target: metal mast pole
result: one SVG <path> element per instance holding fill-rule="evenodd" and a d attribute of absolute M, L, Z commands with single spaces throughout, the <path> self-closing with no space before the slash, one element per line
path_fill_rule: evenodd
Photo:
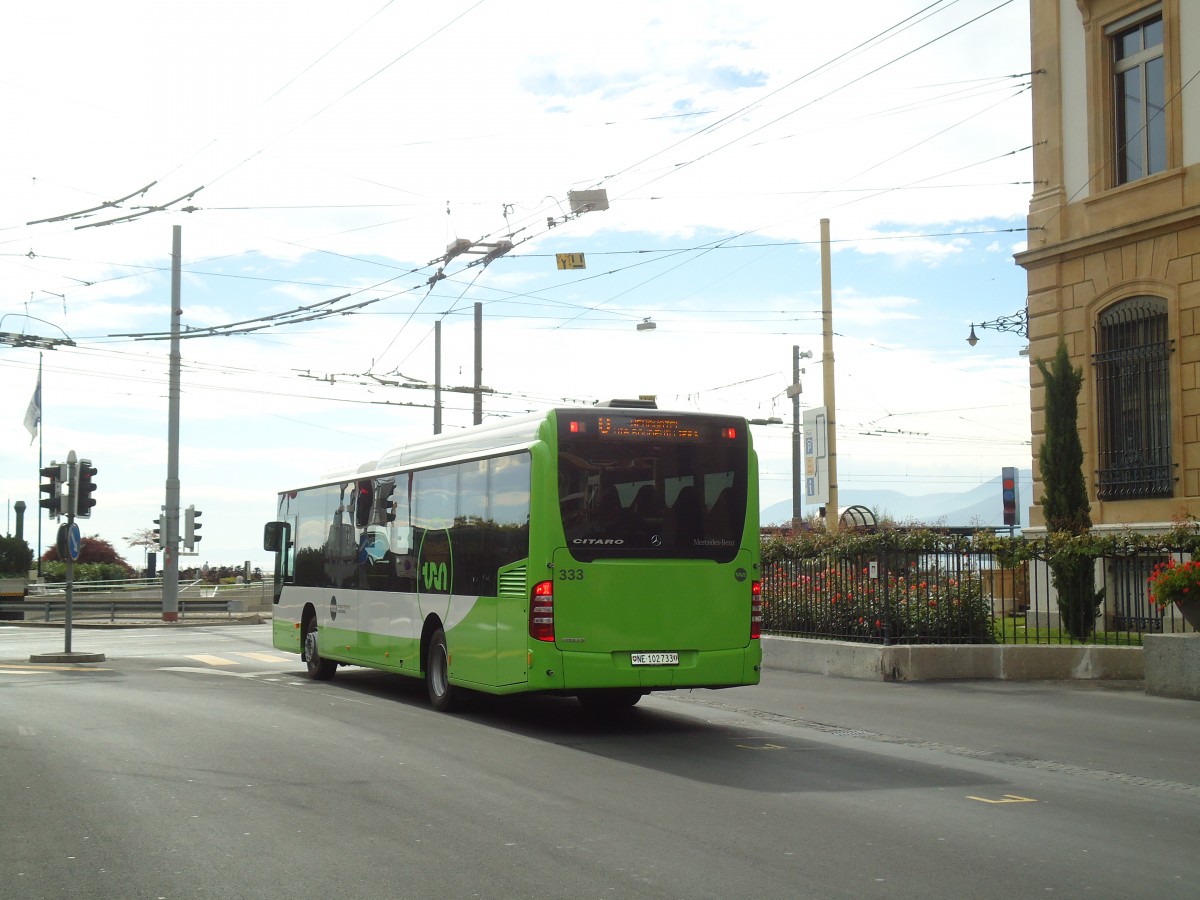
<path fill-rule="evenodd" d="M 827 411 L 826 436 L 828 452 L 829 494 L 826 509 L 826 527 L 828 532 L 837 532 L 839 525 L 838 484 L 836 461 L 836 428 L 831 276 L 830 245 L 830 224 L 828 219 L 820 219 L 821 247 L 822 320 L 823 340 L 822 368 L 823 386 L 823 401 Z"/>
<path fill-rule="evenodd" d="M 44 411 L 44 399 L 42 393 L 42 352 L 39 350 L 39 364 L 37 385 L 38 401 L 38 427 L 39 461 L 38 466 L 39 474 L 43 466 Z M 38 525 L 37 542 L 37 571 L 39 582 L 43 576 L 42 566 L 42 556 L 44 552 L 44 547 L 42 543 L 42 517 L 39 503 L 37 515 Z"/>
<path fill-rule="evenodd" d="M 64 654 L 72 654 L 73 601 L 74 561 L 73 550 L 62 555 L 62 551 L 71 539 L 71 533 L 74 523 L 77 499 L 78 473 L 77 456 L 74 450 L 68 452 L 67 468 L 68 472 L 68 492 L 63 496 L 66 503 L 66 520 L 65 531 L 60 531 L 67 539 L 59 541 L 60 559 L 65 555 L 65 599 L 64 622 Z"/>
<path fill-rule="evenodd" d="M 162 621 L 178 621 L 179 545 L 179 504 L 180 492 L 179 469 L 180 395 L 181 239 L 181 226 L 175 225 L 173 229 L 171 299 L 171 326 L 169 382 L 168 465 L 167 469 L 165 514 L 161 523 L 164 551 L 162 600 L 163 606 Z"/>
<path fill-rule="evenodd" d="M 434 347 L 435 351 L 434 411 L 433 433 L 438 436 L 442 431 L 441 373 L 441 319 L 435 322 Z"/>
<path fill-rule="evenodd" d="M 803 521 L 804 478 L 803 473 L 803 449 L 801 423 L 800 396 L 797 391 L 792 398 L 793 410 L 792 457 L 792 528 L 799 530 Z M 800 349 L 798 345 L 793 345 L 793 374 L 792 385 L 800 385 Z"/>
<path fill-rule="evenodd" d="M 482 303 L 476 302 L 474 306 L 474 387 L 473 424 L 478 425 L 482 423 Z"/>

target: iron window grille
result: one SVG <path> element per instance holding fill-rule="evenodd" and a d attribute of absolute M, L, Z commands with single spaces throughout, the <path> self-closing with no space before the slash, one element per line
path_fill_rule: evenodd
<path fill-rule="evenodd" d="M 1101 500 L 1112 500 L 1171 497 L 1174 484 L 1172 457 L 1169 362 L 1174 342 L 1169 338 L 1166 301 L 1161 297 L 1139 296 L 1119 301 L 1100 314 L 1097 323 L 1097 348 L 1094 358 L 1099 414 L 1099 459 L 1097 496 Z"/>

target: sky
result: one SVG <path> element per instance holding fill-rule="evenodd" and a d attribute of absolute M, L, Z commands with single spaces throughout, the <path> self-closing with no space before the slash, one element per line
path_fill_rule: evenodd
<path fill-rule="evenodd" d="M 432 390 L 435 374 L 433 333 L 440 321 L 443 386 L 471 387 L 474 377 L 474 305 L 482 304 L 483 420 L 626 396 L 656 395 L 660 408 L 782 418 L 783 424 L 753 426 L 763 508 L 791 498 L 793 347 L 804 350 L 801 409 L 824 403 L 820 220 L 830 220 L 833 368 L 839 487 L 919 494 L 969 489 L 1030 462 L 1029 365 L 1021 335 L 980 328 L 975 348 L 965 341 L 971 323 L 993 322 L 1025 308 L 1025 276 L 1012 257 L 1023 249 L 1031 183 L 1028 4 L 1022 0 L 853 0 L 837 4 L 700 0 L 611 0 L 607 3 L 477 0 L 250 3 L 63 0 L 52 4 L 6 4 L 0 14 L 0 86 L 7 139 L 0 163 L 0 356 L 0 485 L 7 533 L 15 532 L 14 502 L 26 502 L 25 536 L 37 544 L 38 467 L 72 451 L 96 465 L 97 505 L 81 531 L 107 540 L 137 566 L 144 554 L 126 539 L 152 526 L 166 497 L 172 232 L 181 235 L 180 503 L 203 511 L 199 555 L 182 564 L 270 564 L 260 544 L 278 492 L 357 466 L 433 431 Z M 443 391 L 446 432 L 472 424 L 471 394 Z M 22 424 L 42 366 L 42 426 L 35 440 Z M 608 209 L 572 210 L 570 192 L 603 190 Z M 557 253 L 582 254 L 587 268 L 558 270 Z M 474 251 L 445 259 L 454 241 L 469 241 Z M 56 527 L 43 517 L 41 546 L 51 545 Z M 485 250 L 511 241 L 512 248 L 485 263 Z"/>

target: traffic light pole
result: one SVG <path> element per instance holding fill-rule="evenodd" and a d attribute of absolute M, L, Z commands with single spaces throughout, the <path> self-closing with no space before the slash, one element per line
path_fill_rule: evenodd
<path fill-rule="evenodd" d="M 72 654 L 73 593 L 74 559 L 73 553 L 67 552 L 65 562 L 65 623 L 64 630 L 65 636 L 64 653 Z M 71 450 L 68 455 L 67 465 L 68 473 L 68 494 L 66 498 L 67 532 L 69 536 L 75 517 L 75 504 L 77 477 L 77 457 L 75 451 Z M 60 549 L 60 560 L 62 557 L 61 546 L 65 541 L 59 541 Z"/>
<path fill-rule="evenodd" d="M 44 416 L 40 409 L 43 405 L 40 395 L 40 388 L 42 384 L 42 355 L 39 351 L 39 367 L 38 371 L 39 401 L 38 444 L 39 444 L 38 459 L 39 472 L 43 467 Z M 44 547 L 42 541 L 42 515 L 38 515 L 37 551 L 36 555 L 37 561 L 37 574 L 39 583 L 43 577 L 42 562 L 42 557 L 44 553 Z"/>
<path fill-rule="evenodd" d="M 73 588 L 75 562 L 81 549 L 81 538 L 76 525 L 79 475 L 81 465 L 91 466 L 87 460 L 80 462 L 72 449 L 65 464 L 52 463 L 51 467 L 42 469 L 40 475 L 48 480 L 39 490 L 49 495 L 39 501 L 39 507 L 47 510 L 50 517 L 56 520 L 65 515 L 67 521 L 59 525 L 56 542 L 59 558 L 65 566 L 64 651 L 32 654 L 29 661 L 33 663 L 60 663 L 103 662 L 106 656 L 100 652 L 77 652 L 72 650 L 73 624 Z"/>
<path fill-rule="evenodd" d="M 178 621 L 179 546 L 179 513 L 180 491 L 179 468 L 180 395 L 180 362 L 181 226 L 175 225 L 172 230 L 171 329 L 169 371 L 168 457 L 165 510 L 163 528 L 164 558 L 162 600 L 162 620 L 171 622 Z"/>

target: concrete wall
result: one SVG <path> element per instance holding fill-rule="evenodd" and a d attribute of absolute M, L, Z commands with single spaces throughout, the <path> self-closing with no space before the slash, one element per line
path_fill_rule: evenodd
<path fill-rule="evenodd" d="M 1144 639 L 1146 692 L 1153 695 L 1187 699 L 1200 700 L 1200 634 L 1165 634 L 1161 635 L 1146 635 Z"/>
<path fill-rule="evenodd" d="M 1007 645 L 881 645 L 773 636 L 763 637 L 764 663 L 766 668 L 870 680 L 905 681 L 982 679 L 1004 680 L 1071 679 L 1142 679 L 1145 673 L 1143 650 L 1138 647 Z M 1200 678 L 1200 665 L 1195 670 Z"/>

